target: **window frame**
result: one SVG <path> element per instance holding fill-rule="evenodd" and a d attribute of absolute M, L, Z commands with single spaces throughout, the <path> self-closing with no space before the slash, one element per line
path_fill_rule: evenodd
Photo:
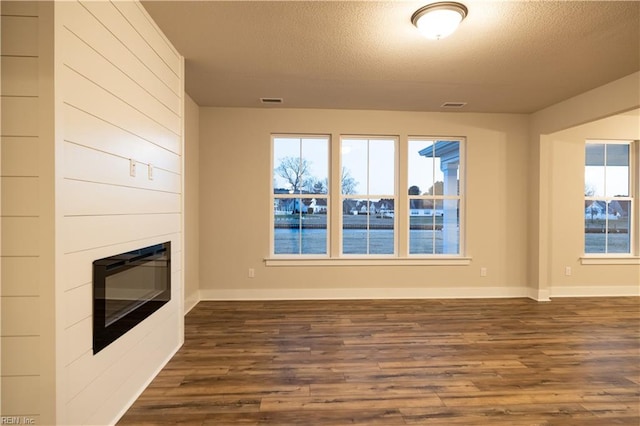
<path fill-rule="evenodd" d="M 379 198 L 389 198 L 389 194 L 379 194 L 371 193 L 367 190 L 366 194 L 342 194 L 341 181 L 339 184 L 339 199 L 340 211 L 337 228 L 339 229 L 337 258 L 352 259 L 394 259 L 398 258 L 398 245 L 399 235 L 397 214 L 394 211 L 393 226 L 393 232 L 394 240 L 392 253 L 386 254 L 356 253 L 352 254 L 348 253 L 344 253 L 344 233 L 343 224 L 344 214 L 342 213 L 344 200 L 353 198 L 369 200 Z M 399 181 L 398 177 L 400 168 L 398 162 L 399 156 L 398 154 L 400 142 L 399 136 L 383 135 L 363 135 L 341 134 L 338 141 L 339 149 L 337 156 L 338 170 L 342 173 L 343 166 L 342 143 L 345 140 L 366 140 L 369 154 L 369 145 L 371 141 L 379 140 L 384 141 L 392 140 L 394 144 L 394 157 L 393 161 L 394 169 L 394 179 L 393 190 L 394 210 L 398 204 L 399 190 L 398 192 Z M 367 164 L 367 179 L 369 176 L 369 164 Z M 369 213 L 367 216 L 367 224 L 369 224 Z M 367 241 L 367 249 L 370 247 Z M 371 231 L 368 227 L 366 231 Z M 367 160 L 369 159 L 369 155 L 367 155 Z"/>
<path fill-rule="evenodd" d="M 407 185 L 406 215 L 407 223 L 405 231 L 406 235 L 406 256 L 409 258 L 422 258 L 426 259 L 454 257 L 455 258 L 464 258 L 466 251 L 465 243 L 466 205 L 466 147 L 467 141 L 466 137 L 445 136 L 447 137 L 428 135 L 410 135 L 407 139 L 407 156 L 406 173 L 408 176 L 409 170 L 409 157 L 410 153 L 408 149 L 412 141 L 429 140 L 435 142 L 443 141 L 450 142 L 458 142 L 459 146 L 458 185 L 458 195 L 455 196 L 442 194 L 440 195 L 409 195 L 408 191 L 410 187 Z M 411 253 L 410 248 L 410 217 L 410 203 L 412 199 L 433 200 L 435 201 L 440 200 L 444 203 L 445 200 L 457 200 L 459 212 L 458 225 L 458 253 Z M 434 177 L 434 186 L 436 182 Z"/>
<path fill-rule="evenodd" d="M 331 144 L 332 138 L 330 134 L 304 134 L 298 133 L 294 134 L 278 133 L 274 133 L 270 135 L 270 174 L 269 179 L 270 185 L 269 224 L 270 230 L 269 232 L 270 258 L 275 259 L 326 259 L 330 257 L 331 239 L 331 176 Z M 274 154 L 275 142 L 277 138 L 293 139 L 300 138 L 300 149 L 302 149 L 302 140 L 316 139 L 326 141 L 327 147 L 327 190 L 326 194 L 315 193 L 307 194 L 302 193 L 276 194 L 274 185 L 275 179 L 275 163 Z M 277 254 L 275 251 L 275 226 L 274 213 L 275 199 L 294 199 L 321 198 L 326 199 L 327 210 L 326 219 L 326 245 L 324 254 L 312 253 L 307 254 L 303 253 L 283 253 Z M 300 239 L 300 251 L 302 250 L 302 242 Z M 302 212 L 299 212 L 299 216 L 302 217 Z"/>
<path fill-rule="evenodd" d="M 472 259 L 466 253 L 466 151 L 467 137 L 461 136 L 408 135 L 378 134 L 323 133 L 307 134 L 278 132 L 270 134 L 269 185 L 270 189 L 269 238 L 269 253 L 265 260 L 266 266 L 345 266 L 402 265 L 423 266 L 432 265 L 469 266 Z M 274 194 L 274 140 L 279 137 L 286 138 L 321 138 L 328 141 L 327 213 L 327 254 L 275 254 L 274 200 L 283 194 Z M 342 229 L 343 224 L 341 176 L 342 164 L 342 140 L 349 139 L 390 139 L 394 141 L 394 250 L 393 254 L 343 254 Z M 410 139 L 449 140 L 459 142 L 460 150 L 459 183 L 459 249 L 457 254 L 428 254 L 423 253 L 409 254 L 409 234 L 410 230 L 409 215 L 408 174 L 408 148 Z M 376 198 L 377 194 L 369 194 L 360 198 Z M 359 198 L 357 194 L 348 194 L 345 198 Z M 299 197 L 293 194 L 289 198 L 309 198 L 303 196 Z"/>
<path fill-rule="evenodd" d="M 640 164 L 639 149 L 640 142 L 634 140 L 618 139 L 611 140 L 595 139 L 586 139 L 584 145 L 584 151 L 585 155 L 582 168 L 583 172 L 583 184 L 586 186 L 586 147 L 589 145 L 604 145 L 605 149 L 605 158 L 606 160 L 606 147 L 609 145 L 628 145 L 629 151 L 628 196 L 624 197 L 616 196 L 610 196 L 606 194 L 602 196 L 587 196 L 583 190 L 582 209 L 582 241 L 583 263 L 587 263 L 591 260 L 602 259 L 631 258 L 636 258 L 639 254 L 638 252 L 640 244 L 639 239 L 639 221 L 640 213 L 637 205 L 639 196 L 638 192 L 640 188 L 640 173 L 637 168 Z M 603 201 L 607 203 L 614 201 L 629 201 L 629 252 L 613 252 L 607 251 L 609 230 L 607 224 L 605 235 L 605 252 L 586 252 L 585 210 L 584 206 L 590 201 Z M 604 169 L 604 181 L 605 189 L 607 184 L 606 177 L 606 173 L 607 165 L 605 159 Z M 608 223 L 608 219 L 605 214 L 605 223 Z"/>

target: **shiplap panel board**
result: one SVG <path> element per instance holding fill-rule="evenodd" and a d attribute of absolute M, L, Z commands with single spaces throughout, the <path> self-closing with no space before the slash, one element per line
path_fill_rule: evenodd
<path fill-rule="evenodd" d="M 135 30 L 124 18 L 114 6 L 109 2 L 83 1 L 80 3 L 104 25 L 113 28 L 112 32 L 116 33 L 119 40 L 128 47 L 131 52 L 151 69 L 174 93 L 179 95 L 181 90 L 180 79 Z"/>
<path fill-rule="evenodd" d="M 29 375 L 36 375 L 40 374 L 40 336 L 21 336 L 17 337 L 1 337 L 1 371 L 4 376 Z"/>
<path fill-rule="evenodd" d="M 67 365 L 80 358 L 83 354 L 92 349 L 92 318 L 89 317 L 74 324 L 64 330 L 63 338 L 65 343 L 63 358 L 63 362 Z"/>
<path fill-rule="evenodd" d="M 65 291 L 63 304 L 67 307 L 64 312 L 64 327 L 67 328 L 91 316 L 93 307 L 92 300 L 93 290 L 92 283 L 90 282 L 86 284 L 67 291 Z"/>
<path fill-rule="evenodd" d="M 39 335 L 39 323 L 40 319 L 39 312 L 39 297 L 3 297 L 0 298 L 2 313 L 1 336 L 35 336 Z"/>
<path fill-rule="evenodd" d="M 181 148 L 180 136 L 170 131 L 170 130 L 114 96 L 81 75 L 64 66 L 60 78 L 62 79 L 65 92 L 65 102 L 83 111 L 101 118 L 147 140 L 180 155 Z"/>
<path fill-rule="evenodd" d="M 155 167 L 176 173 L 181 173 L 181 159 L 180 155 L 152 143 L 100 119 L 68 105 L 64 105 L 63 110 L 64 127 L 63 134 L 64 139 L 75 143 L 120 156 L 124 158 L 132 158 L 145 164 L 152 163 Z"/>
<path fill-rule="evenodd" d="M 1 93 L 4 96 L 38 96 L 38 58 L 28 57 L 12 57 L 3 57 L 1 63 L 1 74 L 2 78 Z"/>
<path fill-rule="evenodd" d="M 15 0 L 11 1 L 3 0 L 0 7 L 0 14 L 7 16 L 29 16 L 34 17 L 38 16 L 38 5 L 37 1 L 26 1 L 22 0 L 16 1 Z"/>
<path fill-rule="evenodd" d="M 38 182 L 39 178 L 35 177 L 3 177 L 0 184 L 1 188 L 2 216 L 38 216 Z"/>
<path fill-rule="evenodd" d="M 6 417 L 9 416 L 25 416 L 32 420 L 34 413 L 40 413 L 40 407 L 39 398 L 33 396 L 39 394 L 41 380 L 39 376 L 4 376 L 2 379 L 2 415 Z"/>
<path fill-rule="evenodd" d="M 1 217 L 2 232 L 1 236 L 2 248 L 2 254 L 5 256 L 30 256 L 37 255 L 39 251 L 39 236 L 38 232 L 39 224 L 39 219 L 36 217 Z"/>
<path fill-rule="evenodd" d="M 130 160 L 71 143 L 64 143 L 64 163 L 66 178 L 71 179 L 100 183 L 177 193 L 181 192 L 181 176 L 155 167 L 153 180 L 148 179 L 148 166 L 142 163 L 136 162 L 136 177 L 130 176 Z M 100 167 L 96 167 L 99 163 Z"/>
<path fill-rule="evenodd" d="M 0 171 L 3 176 L 39 176 L 38 165 L 38 137 L 2 137 L 0 140 L 0 155 L 1 167 Z"/>
<path fill-rule="evenodd" d="M 67 180 L 63 181 L 62 202 L 64 215 L 134 214 L 177 213 L 181 212 L 181 194 L 126 187 L 109 185 L 83 181 Z"/>
<path fill-rule="evenodd" d="M 38 17 L 10 16 L 3 16 L 0 18 L 1 28 L 1 52 L 3 56 L 38 56 Z"/>
<path fill-rule="evenodd" d="M 91 282 L 92 278 L 92 262 L 95 260 L 141 248 L 168 241 L 172 241 L 172 259 L 181 249 L 180 238 L 180 234 L 175 233 L 173 234 L 156 237 L 103 247 L 90 250 L 77 252 L 64 255 L 62 261 L 62 283 L 65 291 Z M 173 266 L 172 261 L 172 270 L 175 270 Z"/>
<path fill-rule="evenodd" d="M 33 97 L 2 97 L 1 100 L 2 117 L 1 115 L 2 136 L 38 136 L 38 98 Z"/>
<path fill-rule="evenodd" d="M 61 5 L 65 9 L 64 20 L 64 27 L 81 39 L 88 45 L 111 63 L 140 84 L 163 104 L 176 114 L 180 115 L 180 96 L 163 83 L 147 66 L 136 57 L 108 30 L 95 19 L 83 6 L 76 2 L 65 2 Z"/>
<path fill-rule="evenodd" d="M 68 31 L 63 31 L 61 39 L 65 46 L 62 59 L 65 64 L 136 109 L 147 115 L 155 121 L 162 124 L 176 134 L 181 134 L 181 120 L 179 116 L 161 103 L 128 76 L 122 72 L 77 37 Z"/>
<path fill-rule="evenodd" d="M 137 240 L 165 234 L 180 232 L 180 214 L 156 214 L 152 215 L 93 216 L 65 217 L 62 222 L 61 229 L 59 233 L 63 249 L 66 253 L 112 245 L 120 242 Z"/>
<path fill-rule="evenodd" d="M 183 284 L 181 280 L 182 275 L 180 270 L 175 270 L 177 271 L 172 272 L 171 278 L 172 282 L 172 287 L 171 298 L 174 300 L 180 300 L 182 297 L 182 293 L 181 288 Z"/>
<path fill-rule="evenodd" d="M 0 257 L 1 266 L 0 268 L 2 287 L 2 296 L 37 296 L 39 293 L 38 282 L 39 284 L 39 271 L 40 259 L 37 257 Z"/>
<path fill-rule="evenodd" d="M 111 366 L 114 359 L 121 360 L 126 360 L 129 353 L 136 351 L 139 347 L 147 351 L 146 338 L 153 330 L 169 330 L 175 327 L 170 317 L 177 308 L 176 302 L 173 308 L 167 311 L 163 308 L 155 313 L 150 317 L 138 325 L 128 333 L 123 336 L 115 343 L 94 356 L 92 350 L 88 350 L 68 365 L 69 400 L 73 400 L 80 392 L 96 380 L 100 379 Z"/>
<path fill-rule="evenodd" d="M 117 386 L 93 415 L 86 420 L 86 424 L 108 424 L 114 421 L 112 413 L 117 411 L 117 408 L 127 404 L 128 402 L 126 395 L 120 390 L 124 388 L 129 388 L 139 383 L 144 383 L 147 378 L 155 373 L 151 366 L 157 365 L 161 365 L 167 361 L 168 356 L 178 343 L 177 333 L 169 335 L 166 333 L 160 333 L 156 331 L 148 338 L 149 341 L 148 346 L 154 348 L 149 352 L 147 356 L 138 357 L 135 361 L 139 363 L 139 368 L 134 369 L 129 375 L 119 377 L 120 381 L 110 381 Z M 175 325 L 178 321 L 176 312 L 168 321 L 170 329 L 175 329 Z"/>
<path fill-rule="evenodd" d="M 172 247 L 172 254 L 171 265 L 172 273 L 181 271 L 182 269 L 182 252 L 175 250 Z"/>
<path fill-rule="evenodd" d="M 157 322 L 157 326 L 143 337 L 126 354 L 113 364 L 88 385 L 86 390 L 71 400 L 67 406 L 70 423 L 75 424 L 99 424 L 103 422 L 108 422 L 114 419 L 90 419 L 89 416 L 95 415 L 96 411 L 101 408 L 102 402 L 118 393 L 122 396 L 126 393 L 119 391 L 130 379 L 132 383 L 144 383 L 145 379 L 153 375 L 157 367 L 178 344 L 177 334 L 177 310 L 172 310 L 170 315 L 167 319 Z M 166 330 L 175 330 L 175 333 L 168 334 Z M 121 401 L 120 406 L 127 403 L 129 401 Z M 157 311 L 154 316 L 161 312 Z"/>
<path fill-rule="evenodd" d="M 127 1 L 114 1 L 113 4 L 132 25 L 143 38 L 169 67 L 177 77 L 180 73 L 180 56 L 175 49 L 159 31 L 156 25 L 151 22 L 146 12 L 139 3 Z"/>

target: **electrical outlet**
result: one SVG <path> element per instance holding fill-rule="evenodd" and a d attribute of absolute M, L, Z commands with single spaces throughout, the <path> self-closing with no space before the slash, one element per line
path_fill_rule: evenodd
<path fill-rule="evenodd" d="M 131 177 L 135 177 L 136 175 L 136 161 L 132 159 L 130 159 L 130 175 Z"/>
<path fill-rule="evenodd" d="M 570 266 L 566 266 L 565 269 L 565 275 L 567 276 L 571 276 L 572 274 L 572 268 Z"/>
<path fill-rule="evenodd" d="M 248 277 L 251 278 L 255 278 L 255 269 L 253 268 L 249 268 L 248 273 Z"/>
<path fill-rule="evenodd" d="M 485 267 L 481 267 L 480 270 L 480 276 L 485 277 L 487 276 L 487 268 Z"/>

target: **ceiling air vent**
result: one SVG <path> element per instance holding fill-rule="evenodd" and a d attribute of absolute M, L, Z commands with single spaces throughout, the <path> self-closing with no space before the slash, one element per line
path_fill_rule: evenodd
<path fill-rule="evenodd" d="M 464 102 L 446 102 L 441 105 L 441 108 L 455 109 L 459 109 L 464 107 L 468 103 Z"/>
<path fill-rule="evenodd" d="M 260 98 L 261 103 L 266 105 L 279 104 L 283 103 L 283 99 L 281 98 Z"/>

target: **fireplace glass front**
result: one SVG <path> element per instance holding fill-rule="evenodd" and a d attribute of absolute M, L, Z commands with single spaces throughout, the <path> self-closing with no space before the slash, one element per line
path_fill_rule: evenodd
<path fill-rule="evenodd" d="M 141 322 L 170 300 L 171 290 L 171 242 L 163 243 L 93 261 L 93 353 L 97 353 Z"/>

